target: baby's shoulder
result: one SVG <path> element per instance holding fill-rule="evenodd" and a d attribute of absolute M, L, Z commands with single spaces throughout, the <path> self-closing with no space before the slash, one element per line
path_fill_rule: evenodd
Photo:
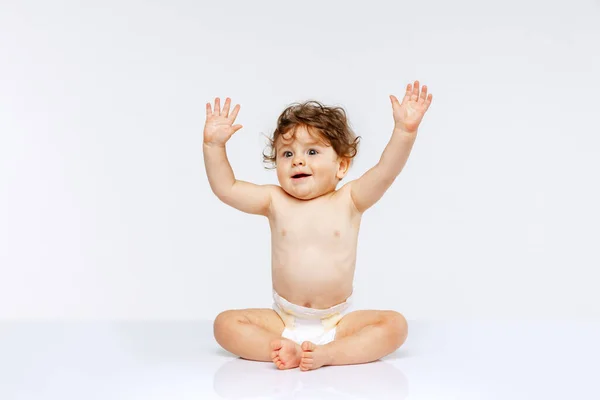
<path fill-rule="evenodd" d="M 268 188 L 271 193 L 272 196 L 277 197 L 289 196 L 283 189 L 281 186 L 273 184 L 266 184 L 268 185 L 263 185 Z"/>
<path fill-rule="evenodd" d="M 343 185 L 343 186 L 336 190 L 336 194 L 340 195 L 338 196 L 347 197 L 348 199 L 352 198 L 350 197 L 351 183 L 353 182 L 348 182 Z"/>
<path fill-rule="evenodd" d="M 336 195 L 341 203 L 342 203 L 354 212 L 358 214 L 361 214 L 357 209 L 352 198 L 351 193 L 352 182 L 347 182 L 341 187 L 336 191 Z"/>

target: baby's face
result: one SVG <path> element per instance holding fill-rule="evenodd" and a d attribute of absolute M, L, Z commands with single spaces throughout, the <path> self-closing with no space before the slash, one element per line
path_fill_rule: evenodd
<path fill-rule="evenodd" d="M 338 183 L 346 174 L 348 165 L 347 161 L 340 158 L 329 144 L 325 144 L 318 138 L 311 135 L 305 127 L 298 127 L 292 140 L 290 134 L 282 135 L 275 144 L 276 154 L 276 166 L 278 179 L 281 186 L 287 193 L 294 197 L 305 200 L 309 200 L 334 191 Z"/>

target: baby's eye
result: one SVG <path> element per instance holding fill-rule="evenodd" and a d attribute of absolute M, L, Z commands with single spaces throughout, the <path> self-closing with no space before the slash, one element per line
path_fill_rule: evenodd
<path fill-rule="evenodd" d="M 283 156 L 287 158 L 287 157 L 291 157 L 292 153 L 289 151 L 284 151 Z"/>
<path fill-rule="evenodd" d="M 313 155 L 317 154 L 317 151 L 313 149 L 310 149 L 309 151 L 309 155 Z"/>

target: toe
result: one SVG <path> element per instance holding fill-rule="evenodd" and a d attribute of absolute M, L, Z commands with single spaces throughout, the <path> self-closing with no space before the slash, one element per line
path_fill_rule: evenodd
<path fill-rule="evenodd" d="M 315 344 L 309 341 L 304 341 L 301 346 L 302 350 L 307 351 L 311 351 L 315 350 L 316 346 Z"/>
<path fill-rule="evenodd" d="M 300 369 L 303 370 L 308 370 L 313 369 L 313 364 L 311 363 L 301 363 L 300 365 Z"/>
<path fill-rule="evenodd" d="M 282 341 L 278 339 L 271 342 L 270 345 L 272 350 L 278 350 L 282 348 Z"/>

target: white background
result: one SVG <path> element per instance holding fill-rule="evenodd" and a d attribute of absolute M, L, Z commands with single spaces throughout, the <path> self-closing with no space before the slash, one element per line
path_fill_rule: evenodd
<path fill-rule="evenodd" d="M 396 309 L 409 319 L 532 318 L 600 318 L 600 295 L 598 290 L 600 203 L 599 177 L 600 5 L 599 1 L 511 1 L 499 3 L 468 1 L 370 2 L 190 1 L 17 2 L 0 0 L 0 319 L 208 319 L 229 308 L 271 307 L 269 230 L 266 218 L 244 214 L 221 203 L 210 191 L 203 165 L 201 144 L 206 102 L 229 96 L 242 107 L 236 122 L 245 126 L 228 143 L 228 155 L 237 178 L 258 183 L 277 183 L 275 172 L 263 169 L 261 153 L 281 111 L 290 103 L 312 99 L 344 107 L 363 144 L 347 179 L 355 179 L 377 162 L 392 132 L 393 122 L 389 93 L 401 97 L 407 84 L 417 79 L 433 93 L 433 103 L 425 117 L 407 165 L 383 199 L 364 215 L 359 242 L 355 297 L 359 308 Z"/>

